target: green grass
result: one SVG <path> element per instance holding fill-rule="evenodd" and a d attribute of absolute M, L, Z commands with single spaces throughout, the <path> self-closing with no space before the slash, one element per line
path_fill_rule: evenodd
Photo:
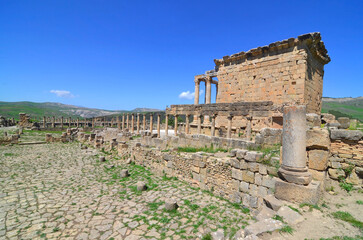
<path fill-rule="evenodd" d="M 292 234 L 294 231 L 295 230 L 291 227 L 287 225 L 285 226 L 278 231 L 281 233 L 287 233 L 292 235 Z"/>
<path fill-rule="evenodd" d="M 341 211 L 337 211 L 337 212 L 332 213 L 332 216 L 336 218 L 349 223 L 356 227 L 361 228 L 359 229 L 363 230 L 363 222 L 361 222 L 355 219 L 350 213 Z"/>
<path fill-rule="evenodd" d="M 328 102 L 323 99 L 322 112 L 325 113 L 330 113 L 336 116 L 337 117 L 341 117 L 346 116 L 352 118 L 357 119 L 363 122 L 363 99 L 353 99 L 348 101 L 340 102 L 336 101 L 332 102 Z"/>
<path fill-rule="evenodd" d="M 347 237 L 349 236 L 335 236 L 331 238 L 321 238 L 318 240 L 363 240 L 363 236 Z"/>
<path fill-rule="evenodd" d="M 363 205 L 363 201 L 361 200 L 357 200 L 356 203 L 360 205 Z"/>
<path fill-rule="evenodd" d="M 302 203 L 298 206 L 301 208 L 306 207 L 304 206 L 308 206 L 309 207 L 309 211 L 312 211 L 314 209 L 321 211 L 321 209 L 318 205 L 314 204 L 306 203 Z"/>
<path fill-rule="evenodd" d="M 214 153 L 219 152 L 228 152 L 228 150 L 221 148 L 213 148 L 213 146 L 209 147 L 198 148 L 192 147 L 178 147 L 178 152 L 193 152 L 191 153 L 200 152 Z"/>

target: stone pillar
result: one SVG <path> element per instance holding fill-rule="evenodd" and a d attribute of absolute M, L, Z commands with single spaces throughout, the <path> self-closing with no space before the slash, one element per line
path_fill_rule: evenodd
<path fill-rule="evenodd" d="M 212 122 L 211 123 L 211 135 L 212 137 L 215 136 L 215 117 L 217 116 L 213 115 L 211 117 Z"/>
<path fill-rule="evenodd" d="M 53 116 L 52 119 L 52 128 L 55 128 L 55 116 Z"/>
<path fill-rule="evenodd" d="M 77 118 L 77 129 L 79 126 L 79 118 Z"/>
<path fill-rule="evenodd" d="M 140 132 L 140 113 L 137 113 L 137 134 L 141 133 Z"/>
<path fill-rule="evenodd" d="M 228 117 L 228 123 L 227 134 L 227 138 L 231 138 L 232 123 L 232 120 L 233 116 L 231 115 L 229 116 Z"/>
<path fill-rule="evenodd" d="M 121 130 L 124 130 L 125 124 L 125 116 L 126 115 L 122 114 L 122 126 Z"/>
<path fill-rule="evenodd" d="M 146 114 L 143 114 L 143 131 L 146 131 Z"/>
<path fill-rule="evenodd" d="M 127 114 L 126 117 L 126 129 L 129 129 L 129 114 Z"/>
<path fill-rule="evenodd" d="M 95 120 L 96 119 L 92 118 L 92 128 L 96 127 L 95 126 Z"/>
<path fill-rule="evenodd" d="M 150 132 L 152 135 L 153 127 L 153 113 L 151 113 L 150 116 Z"/>
<path fill-rule="evenodd" d="M 283 177 L 282 178 L 288 182 L 303 185 L 308 185 L 311 181 L 312 177 L 310 172 L 309 174 L 306 164 L 307 163 L 306 146 L 306 107 L 303 105 L 298 105 L 294 106 L 285 106 L 284 109 L 283 116 L 282 157 L 282 164 L 279 170 L 279 174 Z"/>
<path fill-rule="evenodd" d="M 186 117 L 186 124 L 185 133 L 188 134 L 189 134 L 190 130 L 189 116 L 191 115 L 187 114 L 185 117 Z"/>
<path fill-rule="evenodd" d="M 134 113 L 132 113 L 131 116 L 132 120 L 131 118 L 131 131 L 133 134 L 134 130 Z"/>
<path fill-rule="evenodd" d="M 114 123 L 114 118 L 112 116 L 111 121 L 111 129 L 113 127 Z"/>
<path fill-rule="evenodd" d="M 60 120 L 61 122 L 61 128 L 63 129 L 64 120 L 63 115 Z"/>
<path fill-rule="evenodd" d="M 199 104 L 199 97 L 200 87 L 200 83 L 199 78 L 195 78 L 195 93 L 194 104 L 197 105 Z M 197 121 L 197 117 L 195 114 L 193 117 L 193 122 L 196 123 Z"/>
<path fill-rule="evenodd" d="M 252 130 L 252 117 L 247 117 L 246 120 L 247 118 L 246 133 L 246 138 L 247 140 L 251 140 Z"/>
<path fill-rule="evenodd" d="M 71 128 L 71 117 L 69 117 L 68 120 L 69 128 Z"/>
<path fill-rule="evenodd" d="M 47 117 L 43 116 L 43 128 L 46 128 L 46 118 Z"/>
<path fill-rule="evenodd" d="M 174 133 L 176 137 L 178 134 L 178 115 L 174 115 L 174 119 L 175 117 L 174 122 Z"/>
<path fill-rule="evenodd" d="M 157 136 L 159 139 L 161 135 L 160 134 L 160 114 L 157 114 Z"/>
<path fill-rule="evenodd" d="M 197 134 L 201 134 L 201 123 L 202 119 L 201 121 L 201 116 L 199 113 L 197 116 L 197 125 L 198 123 L 197 128 Z"/>
<path fill-rule="evenodd" d="M 168 115 L 166 112 L 165 117 L 165 136 L 168 136 Z"/>
<path fill-rule="evenodd" d="M 121 129 L 120 116 L 117 116 L 117 128 L 120 130 Z"/>
<path fill-rule="evenodd" d="M 211 102 L 211 86 L 212 78 L 210 77 L 206 77 L 206 87 L 205 100 L 205 104 L 210 104 Z M 204 124 L 210 124 L 209 116 L 207 115 L 208 116 L 204 116 Z"/>

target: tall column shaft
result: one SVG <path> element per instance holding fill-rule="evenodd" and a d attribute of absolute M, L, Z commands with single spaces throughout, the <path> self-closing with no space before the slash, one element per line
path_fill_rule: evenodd
<path fill-rule="evenodd" d="M 117 116 L 117 127 L 120 131 L 121 127 L 120 118 L 121 117 Z"/>
<path fill-rule="evenodd" d="M 175 115 L 174 118 L 175 118 L 174 121 L 174 133 L 176 137 L 178 134 L 178 115 Z"/>
<path fill-rule="evenodd" d="M 121 130 L 124 130 L 125 126 L 125 116 L 123 113 L 122 118 L 122 125 Z"/>
<path fill-rule="evenodd" d="M 143 131 L 146 131 L 146 114 L 143 114 Z"/>
<path fill-rule="evenodd" d="M 251 139 L 252 131 L 252 117 L 247 117 L 246 133 L 246 139 L 249 140 Z"/>
<path fill-rule="evenodd" d="M 77 118 L 77 129 L 79 126 L 79 118 Z"/>
<path fill-rule="evenodd" d="M 283 118 L 282 155 L 282 164 L 279 170 L 279 172 L 283 177 L 286 181 L 298 184 L 305 185 L 309 184 L 311 180 L 311 175 L 308 171 L 306 164 L 307 160 L 306 151 L 306 108 L 303 104 L 298 106 L 284 106 Z"/>
<path fill-rule="evenodd" d="M 199 96 L 200 88 L 200 84 L 199 80 L 196 80 L 195 83 L 195 94 L 194 103 L 195 105 L 199 104 Z"/>
<path fill-rule="evenodd" d="M 201 123 L 202 121 L 201 116 L 199 113 L 197 116 L 197 125 L 198 123 L 197 128 L 197 133 L 200 134 L 201 134 Z"/>
<path fill-rule="evenodd" d="M 52 128 L 55 128 L 55 116 L 53 116 L 52 119 Z"/>
<path fill-rule="evenodd" d="M 46 117 L 44 115 L 43 120 L 43 128 L 46 128 Z"/>
<path fill-rule="evenodd" d="M 190 130 L 189 115 L 186 115 L 186 124 L 185 133 L 188 134 L 189 134 Z"/>
<path fill-rule="evenodd" d="M 137 134 L 141 133 L 140 132 L 140 113 L 137 113 Z"/>
<path fill-rule="evenodd" d="M 160 138 L 160 114 L 158 114 L 157 117 L 157 137 Z"/>
<path fill-rule="evenodd" d="M 153 129 L 153 115 L 151 112 L 150 117 L 150 132 L 152 135 Z"/>
<path fill-rule="evenodd" d="M 132 114 L 131 117 L 132 117 L 131 126 L 131 131 L 133 134 L 134 130 L 134 122 L 135 118 L 134 120 L 134 114 Z"/>
<path fill-rule="evenodd" d="M 168 114 L 165 114 L 165 135 L 168 136 Z"/>
<path fill-rule="evenodd" d="M 127 114 L 126 117 L 126 129 L 129 129 L 129 114 Z"/>
<path fill-rule="evenodd" d="M 61 120 L 61 127 L 63 130 L 64 119 L 62 115 Z"/>
<path fill-rule="evenodd" d="M 212 115 L 211 118 L 212 119 L 211 126 L 211 135 L 212 137 L 215 136 L 215 116 Z"/>

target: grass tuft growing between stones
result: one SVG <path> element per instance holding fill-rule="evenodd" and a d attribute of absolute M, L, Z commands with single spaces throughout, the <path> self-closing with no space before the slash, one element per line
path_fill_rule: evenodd
<path fill-rule="evenodd" d="M 291 235 L 293 234 L 294 230 L 291 226 L 285 225 L 287 226 L 285 226 L 278 231 L 281 233 L 287 233 Z"/>
<path fill-rule="evenodd" d="M 228 150 L 227 149 L 219 148 L 213 148 L 213 146 L 209 147 L 198 148 L 192 147 L 178 147 L 178 152 L 193 152 L 191 153 L 200 152 L 214 153 L 219 152 L 228 152 Z"/>
<path fill-rule="evenodd" d="M 356 227 L 357 227 L 362 230 L 363 230 L 363 222 L 361 222 L 353 217 L 350 213 L 341 211 L 337 211 L 337 212 L 332 213 L 332 216 L 336 218 L 349 223 Z"/>

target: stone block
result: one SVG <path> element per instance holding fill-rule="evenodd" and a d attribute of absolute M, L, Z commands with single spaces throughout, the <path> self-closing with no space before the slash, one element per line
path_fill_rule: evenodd
<path fill-rule="evenodd" d="M 276 197 L 272 195 L 268 195 L 263 198 L 264 200 L 264 204 L 265 202 L 266 206 L 275 211 L 278 211 L 281 207 L 283 204 L 283 202 L 275 198 Z"/>
<path fill-rule="evenodd" d="M 196 166 L 191 167 L 193 168 L 193 172 L 200 173 L 200 168 Z"/>
<path fill-rule="evenodd" d="M 363 138 L 363 132 L 359 130 L 344 130 L 338 129 L 336 130 L 331 130 L 330 135 L 331 139 L 334 140 L 343 140 L 358 141 Z"/>
<path fill-rule="evenodd" d="M 265 206 L 263 206 L 261 210 L 256 217 L 257 220 L 260 221 L 264 219 L 270 218 L 274 217 L 275 213 L 276 215 L 275 211 L 270 208 L 269 208 Z"/>
<path fill-rule="evenodd" d="M 330 143 L 329 133 L 327 129 L 315 128 L 311 129 L 306 132 L 306 147 L 309 149 L 317 149 L 315 148 L 329 149 Z"/>
<path fill-rule="evenodd" d="M 267 188 L 262 186 L 259 186 L 258 189 L 258 196 L 263 197 L 265 197 L 268 193 Z"/>
<path fill-rule="evenodd" d="M 257 196 L 258 194 L 258 186 L 254 184 L 250 184 L 249 187 L 249 194 L 252 196 Z"/>
<path fill-rule="evenodd" d="M 243 176 L 241 175 L 243 175 L 241 170 L 232 168 L 232 178 L 239 180 L 243 180 Z"/>
<path fill-rule="evenodd" d="M 361 181 L 355 171 L 352 171 L 350 175 L 346 178 L 346 182 L 349 183 L 353 184 L 354 185 L 358 185 L 362 182 Z"/>
<path fill-rule="evenodd" d="M 263 175 L 266 175 L 267 173 L 267 166 L 263 164 L 260 164 L 259 169 L 259 173 Z"/>
<path fill-rule="evenodd" d="M 249 191 L 249 183 L 242 181 L 241 181 L 239 185 L 239 190 L 242 192 L 248 193 Z"/>
<path fill-rule="evenodd" d="M 356 166 L 355 171 L 360 178 L 363 178 L 363 167 L 357 167 Z"/>
<path fill-rule="evenodd" d="M 277 211 L 277 215 L 281 216 L 286 223 L 290 225 L 295 225 L 304 221 L 304 217 L 302 215 L 288 207 L 289 206 L 283 206 Z"/>
<path fill-rule="evenodd" d="M 313 127 L 320 127 L 321 123 L 321 120 L 319 115 L 313 113 L 310 113 L 306 114 L 307 125 L 312 128 Z"/>
<path fill-rule="evenodd" d="M 272 176 L 278 176 L 278 169 L 275 167 L 271 166 L 267 166 L 267 173 Z"/>
<path fill-rule="evenodd" d="M 275 183 L 277 178 L 267 175 L 266 175 L 262 177 L 262 186 L 269 188 L 273 188 L 274 190 L 275 186 Z"/>
<path fill-rule="evenodd" d="M 130 175 L 127 169 L 123 169 L 122 171 L 121 169 L 120 176 L 121 178 L 125 178 L 129 176 L 130 176 Z"/>
<path fill-rule="evenodd" d="M 342 129 L 346 129 L 350 127 L 350 119 L 346 117 L 340 117 L 336 120 L 340 123 Z"/>
<path fill-rule="evenodd" d="M 248 151 L 245 156 L 244 159 L 249 162 L 255 162 L 260 159 L 260 158 L 262 155 L 262 154 L 252 151 Z"/>
<path fill-rule="evenodd" d="M 321 182 L 312 180 L 309 185 L 305 186 L 286 182 L 279 179 L 276 180 L 275 189 L 275 196 L 277 199 L 284 200 L 291 202 L 300 203 L 304 203 L 317 204 L 318 201 L 321 195 L 320 189 Z"/>
<path fill-rule="evenodd" d="M 249 206 L 252 208 L 258 208 L 258 197 L 256 196 L 251 196 L 250 198 L 250 202 Z"/>
<path fill-rule="evenodd" d="M 235 168 L 239 169 L 240 168 L 240 164 L 239 160 L 235 159 L 236 158 L 231 158 L 230 160 L 229 158 L 230 165 Z"/>
<path fill-rule="evenodd" d="M 237 159 L 241 160 L 242 158 L 243 160 L 247 152 L 247 150 L 244 150 L 238 149 L 236 153 L 236 155 Z"/>
<path fill-rule="evenodd" d="M 170 211 L 175 210 L 179 207 L 176 200 L 172 199 L 167 199 L 165 202 L 165 210 Z"/>
<path fill-rule="evenodd" d="M 242 180 L 246 182 L 253 183 L 254 183 L 254 174 L 253 172 L 244 170 L 242 174 Z"/>
<path fill-rule="evenodd" d="M 249 163 L 248 164 L 248 170 L 249 170 L 253 172 L 258 172 L 259 170 L 259 164 L 255 162 L 251 162 Z"/>
<path fill-rule="evenodd" d="M 262 183 L 262 175 L 258 173 L 255 173 L 255 181 L 254 181 L 256 185 L 261 185 Z"/>
<path fill-rule="evenodd" d="M 256 235 L 256 236 L 266 232 L 273 232 L 277 230 L 282 228 L 284 225 L 281 221 L 275 220 L 271 218 L 267 218 L 269 219 L 264 219 L 262 220 L 247 226 L 245 229 L 245 232 L 247 236 L 250 235 Z"/>
<path fill-rule="evenodd" d="M 240 169 L 245 170 L 249 169 L 248 168 L 248 162 L 244 161 L 245 160 L 240 160 L 240 165 L 239 163 Z"/>
<path fill-rule="evenodd" d="M 308 165 L 310 169 L 318 170 L 322 171 L 327 169 L 328 163 L 329 152 L 324 150 L 312 150 L 308 151 Z"/>
<path fill-rule="evenodd" d="M 312 177 L 313 180 L 322 181 L 324 181 L 326 177 L 326 171 L 319 171 L 311 169 L 309 169 L 307 170 L 311 173 Z"/>
<path fill-rule="evenodd" d="M 340 169 L 336 169 L 330 168 L 328 170 L 329 176 L 331 179 L 338 180 L 342 177 L 345 178 L 345 174 L 344 170 Z"/>
<path fill-rule="evenodd" d="M 172 162 L 174 161 L 168 161 L 166 165 L 168 169 L 169 168 L 173 168 L 174 163 Z"/>
<path fill-rule="evenodd" d="M 146 184 L 143 182 L 139 181 L 138 183 L 137 181 L 137 190 L 140 191 L 145 191 L 147 188 Z"/>
<path fill-rule="evenodd" d="M 169 154 L 164 154 L 163 157 L 164 160 L 167 161 L 172 161 L 173 159 L 173 155 Z"/>

